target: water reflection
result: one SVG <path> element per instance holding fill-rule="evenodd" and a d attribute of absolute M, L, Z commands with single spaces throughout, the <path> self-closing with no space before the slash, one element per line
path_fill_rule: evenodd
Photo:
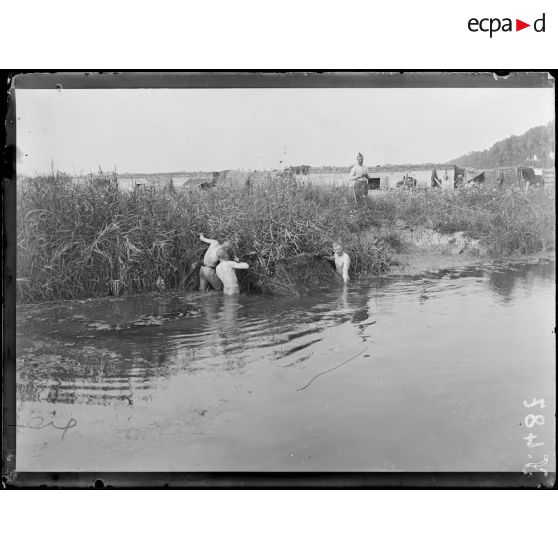
<path fill-rule="evenodd" d="M 488 280 L 488 285 L 491 291 L 499 295 L 501 301 L 505 303 L 509 303 L 513 301 L 513 297 L 514 291 L 519 290 L 524 294 L 535 288 L 539 284 L 554 280 L 555 274 L 555 262 L 547 262 L 537 266 L 535 273 L 531 266 L 521 265 L 507 265 L 495 266 L 489 270 L 487 274 Z"/>
<path fill-rule="evenodd" d="M 18 382 L 17 386 L 18 400 L 41 401 L 52 403 L 85 404 L 100 404 L 107 405 L 121 402 L 132 406 L 134 399 L 148 401 L 151 397 L 150 392 L 158 388 L 162 380 L 168 376 L 169 372 L 166 365 L 172 355 L 158 347 L 142 345 L 135 350 L 130 346 L 124 346 L 116 353 L 101 348 L 94 351 L 69 352 L 66 347 L 61 347 L 61 354 L 46 358 L 43 351 L 30 358 L 23 358 L 18 361 Z"/>
<path fill-rule="evenodd" d="M 132 405 L 149 402 L 153 394 L 167 388 L 169 379 L 176 375 L 242 374 L 249 365 L 260 362 L 262 375 L 266 373 L 265 362 L 288 369 L 304 364 L 309 371 L 319 373 L 324 363 L 315 357 L 317 351 L 326 352 L 334 341 L 341 347 L 355 345 L 355 352 L 374 341 L 375 328 L 385 328 L 389 316 L 414 314 L 406 326 L 417 343 L 425 342 L 418 334 L 430 327 L 422 322 L 432 316 L 447 320 L 448 332 L 460 320 L 475 320 L 454 312 L 455 300 L 461 300 L 470 308 L 477 305 L 480 316 L 488 303 L 510 305 L 538 293 L 553 297 L 555 270 L 554 261 L 536 264 L 492 265 L 449 270 L 405 278 L 377 278 L 345 285 L 342 290 L 297 298 L 284 298 L 240 295 L 224 297 L 217 294 L 158 297 L 133 297 L 114 300 L 30 308 L 18 312 L 18 400 L 83 405 Z M 110 324 L 130 322 L 145 314 L 174 317 L 158 325 L 114 330 L 92 331 L 88 324 L 100 319 Z M 387 331 L 396 342 L 402 330 Z M 474 322 L 462 324 L 463 331 L 475 328 Z"/>

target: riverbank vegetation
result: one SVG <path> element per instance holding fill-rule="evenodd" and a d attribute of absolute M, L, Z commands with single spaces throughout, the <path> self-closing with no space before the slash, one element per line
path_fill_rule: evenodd
<path fill-rule="evenodd" d="M 465 190 L 443 194 L 431 191 L 423 194 L 413 195 L 402 193 L 386 200 L 388 206 L 395 216 L 413 226 L 425 225 L 441 233 L 450 234 L 461 230 L 471 238 L 481 240 L 491 256 L 497 257 L 515 254 L 525 254 L 553 249 L 555 240 L 555 192 L 548 192 L 541 188 L 536 188 L 526 192 L 522 189 L 515 189 L 504 186 L 500 188 L 489 188 L 481 185 Z"/>
<path fill-rule="evenodd" d="M 168 289 L 189 290 L 197 288 L 199 263 L 207 246 L 198 239 L 199 232 L 219 240 L 230 239 L 235 247 L 235 256 L 250 264 L 250 269 L 240 274 L 242 289 L 267 293 L 273 292 L 274 271 L 281 263 L 300 253 L 331 255 L 331 242 L 340 240 L 352 258 L 352 276 L 381 273 L 396 261 L 396 253 L 401 247 L 396 225 L 400 220 L 410 225 L 425 225 L 442 232 L 462 231 L 483 241 L 495 256 L 554 248 L 554 195 L 539 191 L 490 190 L 482 188 L 445 194 L 438 192 L 403 192 L 370 196 L 368 205 L 356 206 L 351 190 L 312 186 L 296 186 L 279 178 L 252 189 L 248 187 L 174 190 L 141 185 L 124 192 L 115 175 L 95 176 L 79 183 L 70 176 L 54 172 L 18 183 L 17 224 L 18 298 L 23 301 L 89 297 L 155 290 L 161 277 Z"/>
<path fill-rule="evenodd" d="M 327 191 L 314 187 L 299 189 L 279 179 L 253 189 L 245 188 L 184 189 L 179 191 L 144 186 L 125 191 L 119 188 L 117 176 L 95 176 L 80 184 L 66 175 L 55 173 L 48 176 L 39 176 L 18 186 L 18 291 L 21 299 L 30 301 L 97 296 L 154 290 L 160 276 L 169 289 L 187 290 L 197 288 L 199 264 L 207 245 L 199 240 L 199 232 L 219 240 L 230 239 L 235 247 L 235 256 L 250 264 L 250 270 L 239 274 L 244 289 L 273 293 L 273 278 L 276 265 L 292 256 L 303 253 L 332 255 L 331 242 L 341 239 L 353 260 L 353 275 L 382 272 L 393 262 L 392 252 L 379 239 L 363 242 L 362 216 L 349 202 L 345 193 Z"/>

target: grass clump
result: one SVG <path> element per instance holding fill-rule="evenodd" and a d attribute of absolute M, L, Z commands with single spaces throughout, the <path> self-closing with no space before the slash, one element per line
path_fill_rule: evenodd
<path fill-rule="evenodd" d="M 396 208 L 395 217 L 403 220 L 410 225 L 427 225 L 441 233 L 450 234 L 459 231 L 465 231 L 471 238 L 481 239 L 493 255 L 502 256 L 520 253 L 525 254 L 554 248 L 555 228 L 555 193 L 541 189 L 533 189 L 528 192 L 507 187 L 497 188 L 478 186 L 468 189 L 449 192 L 428 192 L 415 193 L 403 192 L 389 196 Z"/>

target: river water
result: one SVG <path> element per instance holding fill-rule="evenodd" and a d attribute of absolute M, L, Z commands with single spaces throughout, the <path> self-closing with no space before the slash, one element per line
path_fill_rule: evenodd
<path fill-rule="evenodd" d="M 217 294 L 156 295 L 18 306 L 17 349 L 18 390 L 17 471 L 521 471 L 527 462 L 540 462 L 548 455 L 548 470 L 555 471 L 555 352 L 554 348 L 555 262 L 543 261 L 491 263 L 411 276 L 393 276 L 356 281 L 346 287 L 296 299 L 245 295 L 225 298 Z M 545 401 L 531 406 L 533 398 Z"/>

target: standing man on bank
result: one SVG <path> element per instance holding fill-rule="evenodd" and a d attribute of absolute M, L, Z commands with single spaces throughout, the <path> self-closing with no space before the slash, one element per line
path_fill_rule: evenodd
<path fill-rule="evenodd" d="M 362 202 L 367 198 L 368 192 L 368 180 L 369 176 L 367 167 L 363 165 L 363 155 L 358 152 L 357 159 L 357 164 L 352 167 L 349 177 L 349 182 L 353 187 L 356 203 L 358 204 Z"/>

